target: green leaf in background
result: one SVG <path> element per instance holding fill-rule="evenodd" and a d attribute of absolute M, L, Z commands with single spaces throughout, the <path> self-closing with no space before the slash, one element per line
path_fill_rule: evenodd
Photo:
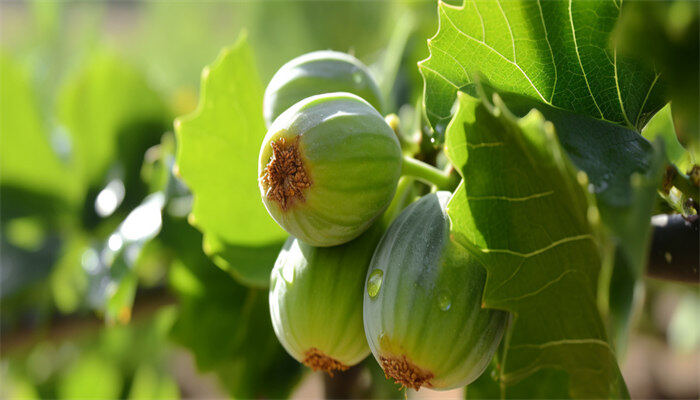
<path fill-rule="evenodd" d="M 474 81 L 474 74 L 481 73 L 496 89 L 524 95 L 543 103 L 598 119 L 606 120 L 638 131 L 663 104 L 659 75 L 645 65 L 633 62 L 619 55 L 610 42 L 611 34 L 621 11 L 621 3 L 613 0 L 595 1 L 578 0 L 560 1 L 466 1 L 459 7 L 439 3 L 440 30 L 429 42 L 430 57 L 419 64 L 426 86 L 424 98 L 427 115 L 436 132 L 435 140 L 442 141 L 458 91 Z"/>
<path fill-rule="evenodd" d="M 513 117 L 497 95 L 493 105 L 460 92 L 457 113 L 448 128 L 446 145 L 448 156 L 464 178 L 448 206 L 455 240 L 473 253 L 487 269 L 488 276 L 483 298 L 485 307 L 504 309 L 514 313 L 514 322 L 507 336 L 499 379 L 504 397 L 523 395 L 519 391 L 509 392 L 509 387 L 527 385 L 537 371 L 551 369 L 567 371 L 570 395 L 579 398 L 629 397 L 597 307 L 598 277 L 601 265 L 596 234 L 590 223 L 598 209 L 589 206 L 589 196 L 579 181 L 584 178 L 573 166 L 559 144 L 554 127 L 536 109 L 522 118 Z"/>
<path fill-rule="evenodd" d="M 625 10 L 616 29 L 615 38 L 619 43 L 620 52 L 645 61 L 663 74 L 671 101 L 676 134 L 680 141 L 691 154 L 693 162 L 698 163 L 700 156 L 700 93 L 698 89 L 700 85 L 700 9 L 696 1 L 676 0 L 654 2 L 634 1 L 626 3 Z"/>
<path fill-rule="evenodd" d="M 170 284 L 177 294 L 180 302 L 179 314 L 171 334 L 175 341 L 192 351 L 200 371 L 214 371 L 232 396 L 238 398 L 279 398 L 287 396 L 300 377 L 301 365 L 288 355 L 280 345 L 272 329 L 269 314 L 268 295 L 266 290 L 246 288 L 225 272 L 218 268 L 203 254 L 192 251 L 178 252 L 178 259 L 172 266 L 169 273 Z M 173 249 L 192 249 L 192 244 L 201 241 L 201 235 L 183 221 L 166 220 L 161 238 Z"/>
<path fill-rule="evenodd" d="M 257 160 L 260 146 L 266 130 L 262 114 L 263 89 L 255 67 L 253 55 L 243 35 L 234 46 L 223 50 L 215 62 L 203 70 L 199 107 L 194 113 L 176 120 L 175 127 L 179 145 L 177 163 L 181 175 L 194 194 L 193 222 L 204 234 L 204 249 L 218 265 L 246 284 L 267 288 L 272 265 L 287 234 L 270 217 L 262 204 L 257 183 Z"/>
<path fill-rule="evenodd" d="M 119 397 L 122 389 L 123 377 L 118 367 L 114 361 L 98 353 L 86 354 L 67 370 L 62 378 L 58 391 L 58 398 L 65 399 L 111 399 Z"/>
<path fill-rule="evenodd" d="M 568 379 L 565 371 L 552 369 L 544 369 L 534 372 L 530 378 L 508 387 L 507 392 L 509 398 L 555 399 L 563 399 L 571 397 L 568 390 Z M 503 358 L 501 353 L 494 358 L 492 363 L 478 379 L 465 387 L 464 399 L 497 399 L 502 398 L 501 393 L 501 382 L 499 381 L 500 367 L 497 361 Z"/>
<path fill-rule="evenodd" d="M 605 252 L 602 287 L 610 286 L 609 291 L 599 291 L 601 310 L 608 316 L 616 346 L 624 347 L 635 289 L 642 278 L 648 254 L 651 231 L 650 221 L 664 169 L 664 155 L 659 145 L 653 146 L 635 131 L 626 127 L 556 108 L 521 95 L 506 93 L 499 95 L 512 113 L 522 118 L 535 108 L 543 114 L 544 118 L 554 125 L 560 144 L 573 164 L 586 174 L 589 192 L 596 194 L 597 211 L 612 244 Z M 481 90 L 487 98 L 495 93 L 488 85 L 468 86 L 472 91 Z"/>
<path fill-rule="evenodd" d="M 72 140 L 71 149 L 73 163 L 77 174 L 89 185 L 103 185 L 105 173 L 119 152 L 126 158 L 121 168 L 140 167 L 143 153 L 149 146 L 158 143 L 170 117 L 166 107 L 159 95 L 151 89 L 143 75 L 136 69 L 107 53 L 102 52 L 95 55 L 64 87 L 59 96 L 57 114 L 60 121 L 68 132 Z M 120 143 L 127 151 L 120 150 Z"/>
<path fill-rule="evenodd" d="M 49 281 L 54 303 L 57 309 L 61 312 L 66 314 L 75 311 L 82 305 L 85 300 L 85 295 L 88 289 L 89 279 L 86 271 L 82 265 L 87 262 L 89 251 L 88 240 L 81 235 L 76 235 L 64 244 L 59 260 L 53 265 Z"/>
<path fill-rule="evenodd" d="M 0 87 L 0 129 L 0 182 L 2 189 L 2 208 L 3 220 L 10 216 L 25 215 L 29 213 L 53 218 L 56 214 L 75 211 L 81 199 L 82 189 L 79 181 L 72 178 L 70 169 L 58 156 L 52 147 L 48 131 L 40 114 L 36 97 L 28 75 L 23 69 L 5 54 L 0 54 L 0 79 L 3 83 Z"/>
<path fill-rule="evenodd" d="M 670 345 L 678 353 L 684 352 L 689 353 L 700 347 L 700 316 L 698 312 L 700 309 L 700 294 L 695 290 L 691 289 L 682 296 L 670 322 L 667 334 Z"/>
<path fill-rule="evenodd" d="M 653 141 L 660 137 L 663 140 L 666 157 L 669 161 L 678 167 L 681 172 L 685 172 L 689 171 L 693 164 L 690 152 L 684 149 L 678 140 L 672 116 L 671 107 L 670 103 L 654 115 L 641 132 L 644 137 L 650 141 Z"/>
<path fill-rule="evenodd" d="M 134 400 L 142 400 L 151 399 L 155 400 L 162 399 L 176 399 L 180 398 L 180 392 L 176 381 L 170 376 L 163 373 L 148 363 L 145 363 L 136 370 L 129 393 L 129 399 Z"/>
<path fill-rule="evenodd" d="M 540 103 L 523 96 L 512 94 L 502 94 L 501 97 L 510 111 L 519 117 L 523 117 L 534 108 L 541 112 L 546 120 L 550 121 L 554 126 L 561 146 L 576 167 L 586 173 L 589 192 L 594 193 L 602 221 L 609 230 L 616 244 L 620 245 L 628 266 L 632 269 L 632 276 L 640 277 L 645 266 L 651 229 L 650 220 L 658 187 L 660 187 L 664 164 L 664 153 L 657 149 L 635 131 L 619 125 L 580 115 Z M 484 85 L 483 89 L 489 98 L 494 92 Z"/>

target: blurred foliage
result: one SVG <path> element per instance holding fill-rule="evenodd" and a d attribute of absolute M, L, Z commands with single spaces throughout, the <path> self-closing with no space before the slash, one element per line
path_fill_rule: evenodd
<path fill-rule="evenodd" d="M 28 351 L 20 353 L 14 349 L 4 356 L 10 363 L 5 363 L 2 374 L 3 385 L 0 389 L 0 395 L 6 398 L 59 398 L 64 399 L 87 398 L 119 398 L 130 397 L 163 398 L 157 393 L 166 393 L 171 398 L 179 398 L 179 390 L 172 375 L 174 371 L 168 367 L 172 357 L 170 353 L 171 345 L 165 340 L 176 315 L 176 309 L 169 307 L 159 311 L 147 320 L 128 325 L 101 329 L 98 323 L 86 326 L 77 335 L 67 330 L 59 341 L 48 340 L 36 342 Z"/>
<path fill-rule="evenodd" d="M 42 118 L 32 83 L 26 71 L 6 54 L 1 54 L 0 59 L 0 78 L 4 84 L 0 86 L 0 94 L 3 100 L 0 106 L 0 129 L 4 132 L 23 132 L 15 135 L 6 134 L 0 135 L 0 146 L 3 150 L 0 160 L 0 175 L 3 193 L 2 211 L 3 215 L 40 217 L 46 221 L 57 223 L 54 219 L 60 215 L 74 211 L 80 198 L 80 182 L 73 179 L 69 167 L 54 150 Z M 21 196 L 24 192 L 28 196 Z"/>
<path fill-rule="evenodd" d="M 158 142 L 162 133 L 170 124 L 171 117 L 165 108 L 162 99 L 149 88 L 144 76 L 140 72 L 111 55 L 99 53 L 89 59 L 82 70 L 74 77 L 69 78 L 59 97 L 57 114 L 63 126 L 70 134 L 70 156 L 75 168 L 88 184 L 101 184 L 107 169 L 116 156 L 123 164 L 120 168 L 129 168 L 138 171 L 143 154 L 147 148 Z M 143 129 L 140 125 L 146 125 L 148 129 Z"/>
<path fill-rule="evenodd" d="M 671 346 L 674 350 L 681 352 L 691 352 L 700 348 L 700 312 L 700 293 L 689 291 L 684 294 L 674 312 L 668 330 L 668 339 Z"/>
<path fill-rule="evenodd" d="M 690 153 L 693 161 L 697 163 L 700 156 L 700 93 L 698 89 L 700 85 L 700 6 L 696 1 L 680 0 L 659 2 L 633 1 L 625 4 L 625 10 L 617 27 L 615 39 L 619 42 L 620 51 L 645 61 L 661 73 L 666 84 L 666 89 L 670 97 L 676 131 L 679 140 Z"/>
<path fill-rule="evenodd" d="M 203 234 L 186 221 L 194 202 L 189 190 L 173 171 L 177 146 L 172 130 L 173 117 L 192 112 L 196 108 L 201 68 L 215 60 L 221 48 L 232 45 L 244 28 L 252 51 L 238 47 L 240 60 L 225 59 L 234 75 L 221 78 L 244 88 L 252 114 L 265 83 L 284 62 L 305 52 L 322 49 L 349 51 L 370 65 L 394 111 L 401 115 L 402 135 L 414 138 L 426 129 L 421 110 L 422 81 L 415 64 L 429 55 L 424 41 L 437 30 L 437 5 L 431 1 L 333 2 L 314 0 L 293 2 L 170 3 L 166 2 L 0 2 L 0 328 L 2 347 L 0 398 L 175 398 L 187 394 L 180 379 L 183 350 L 191 353 L 200 373 L 213 373 L 229 396 L 249 398 L 287 397 L 304 376 L 302 367 L 284 352 L 270 328 L 266 290 L 247 287 L 214 264 L 203 250 Z M 248 267 L 272 261 L 284 236 L 278 229 L 271 240 L 255 242 L 248 231 L 234 243 L 227 235 L 208 236 L 205 245 L 219 266 L 221 259 L 237 259 Z M 688 296 L 676 312 L 668 336 L 678 349 L 697 348 L 697 321 L 689 317 L 697 307 L 697 297 Z M 682 113 L 674 102 L 672 123 L 667 109 L 642 132 L 649 138 L 663 136 L 671 161 L 684 157 L 668 135 Z M 402 397 L 371 357 L 360 367 L 370 383 L 362 396 Z M 257 212 L 212 222 L 224 231 L 240 233 L 242 225 L 264 230 Z M 243 131 L 231 123 L 228 134 L 238 138 L 255 154 L 264 130 L 259 126 Z M 658 11 L 656 28 L 680 51 L 687 45 L 667 29 L 679 11 Z M 258 196 L 233 190 L 214 204 L 219 209 L 236 207 Z M 243 146 L 230 148 L 213 139 L 202 155 L 217 151 L 239 159 Z M 487 393 L 492 382 L 485 375 L 471 387 L 470 397 Z M 227 166 L 202 164 L 204 175 L 224 171 Z M 218 119 L 233 119 L 237 113 L 218 105 Z M 252 279 L 257 286 L 266 286 L 265 272 Z M 194 226 L 205 227 L 195 209 Z M 231 190 L 232 180 L 215 183 Z M 668 62 L 667 68 L 693 68 Z M 188 180 L 186 163 L 181 171 Z"/>

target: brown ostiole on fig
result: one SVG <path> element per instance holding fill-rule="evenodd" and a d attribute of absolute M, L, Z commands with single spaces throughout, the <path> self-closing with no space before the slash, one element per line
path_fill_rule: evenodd
<path fill-rule="evenodd" d="M 305 201 L 304 190 L 311 186 L 311 180 L 307 172 L 302 159 L 300 155 L 298 146 L 299 138 L 297 137 L 292 140 L 281 138 L 270 143 L 272 150 L 272 155 L 269 160 L 260 179 L 266 192 L 265 194 L 267 198 L 276 202 L 282 210 L 286 211 L 296 201 Z"/>
<path fill-rule="evenodd" d="M 392 378 L 396 383 L 400 384 L 404 387 L 419 390 L 422 386 L 431 387 L 430 381 L 434 376 L 432 372 L 424 370 L 409 361 L 405 355 L 399 356 L 380 356 L 380 363 L 387 379 Z"/>
<path fill-rule="evenodd" d="M 302 363 L 315 371 L 320 370 L 327 372 L 332 378 L 336 371 L 345 371 L 350 367 L 337 360 L 326 355 L 314 346 L 305 352 L 305 357 Z"/>

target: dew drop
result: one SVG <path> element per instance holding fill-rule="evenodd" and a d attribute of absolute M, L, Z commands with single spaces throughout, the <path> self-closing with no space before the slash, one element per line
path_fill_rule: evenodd
<path fill-rule="evenodd" d="M 383 276 L 383 271 L 380 269 L 375 269 L 370 275 L 368 280 L 367 287 L 367 291 L 370 297 L 371 298 L 375 298 L 378 294 L 380 290 L 382 284 Z"/>
<path fill-rule="evenodd" d="M 439 308 L 443 311 L 447 311 L 450 309 L 451 305 L 451 297 L 449 291 L 445 290 L 441 291 L 438 297 L 438 302 Z"/>

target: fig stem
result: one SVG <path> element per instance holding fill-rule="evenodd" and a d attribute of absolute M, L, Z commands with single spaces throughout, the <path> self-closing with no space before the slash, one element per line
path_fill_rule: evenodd
<path fill-rule="evenodd" d="M 457 186 L 459 181 L 458 177 L 446 173 L 435 167 L 409 156 L 404 156 L 402 166 L 402 175 L 413 177 L 427 184 L 435 186 L 440 190 L 444 190 L 453 191 Z"/>
<path fill-rule="evenodd" d="M 700 200 L 700 188 L 692 181 L 691 177 L 682 173 L 674 166 L 669 166 L 675 171 L 673 171 L 671 184 L 687 197 L 692 198 L 697 201 Z"/>

